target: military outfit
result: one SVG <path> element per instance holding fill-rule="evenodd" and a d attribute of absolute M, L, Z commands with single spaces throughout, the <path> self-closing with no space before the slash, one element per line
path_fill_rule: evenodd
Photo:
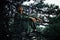
<path fill-rule="evenodd" d="M 30 27 L 34 25 L 33 24 L 32 20 L 29 19 L 29 16 L 23 13 L 24 14 L 17 13 L 15 16 L 14 20 L 14 24 L 12 24 L 10 28 L 10 32 L 13 33 L 12 36 L 12 40 L 22 40 L 22 36 L 25 37 L 26 35 L 26 33 L 32 32 L 33 28 L 34 27 Z M 23 36 L 23 34 L 24 34 L 24 35 Z"/>

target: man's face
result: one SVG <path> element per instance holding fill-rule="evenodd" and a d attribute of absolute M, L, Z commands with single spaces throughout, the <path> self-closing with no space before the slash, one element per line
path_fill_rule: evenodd
<path fill-rule="evenodd" d="M 20 13 L 23 12 L 23 7 L 19 7 L 18 9 Z"/>

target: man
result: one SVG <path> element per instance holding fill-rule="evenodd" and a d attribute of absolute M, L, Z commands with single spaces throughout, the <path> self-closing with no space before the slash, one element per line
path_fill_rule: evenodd
<path fill-rule="evenodd" d="M 31 17 L 30 18 L 27 14 L 23 13 L 23 8 L 24 7 L 20 6 L 18 8 L 19 15 L 23 17 L 21 17 L 22 19 L 23 20 L 32 22 L 36 22 L 37 21 L 36 18 Z M 35 27 L 32 29 L 35 30 L 37 28 Z M 23 23 L 22 25 L 24 25 Z M 26 25 L 27 25 L 27 24 L 26 23 Z"/>
<path fill-rule="evenodd" d="M 14 20 L 14 27 L 13 25 L 14 29 L 13 27 L 12 32 L 15 34 L 11 37 L 16 37 L 12 39 L 18 40 L 22 40 L 26 38 L 23 38 L 27 35 L 25 34 L 29 32 L 27 32 L 29 27 L 30 27 L 34 30 L 32 31 L 36 31 L 36 27 L 34 23 L 37 21 L 36 18 L 32 17 L 29 17 L 27 14 L 23 13 L 23 8 L 20 4 L 18 7 L 18 13 L 16 13 Z M 34 26 L 33 27 L 33 25 L 34 25 Z M 13 30 L 14 30 L 14 31 L 13 32 Z"/>
<path fill-rule="evenodd" d="M 11 27 L 11 33 L 13 33 L 12 36 L 12 40 L 22 40 L 26 38 L 23 38 L 27 35 L 25 34 L 28 33 L 28 28 L 31 27 L 34 31 L 36 29 L 36 27 L 32 26 L 33 27 L 29 26 L 33 24 L 33 23 L 31 22 L 36 22 L 36 19 L 32 17 L 30 17 L 24 13 L 23 12 L 23 7 L 22 6 L 18 6 L 18 13 L 16 13 L 14 19 L 14 23 Z M 32 23 L 32 24 L 31 24 L 31 23 Z"/>

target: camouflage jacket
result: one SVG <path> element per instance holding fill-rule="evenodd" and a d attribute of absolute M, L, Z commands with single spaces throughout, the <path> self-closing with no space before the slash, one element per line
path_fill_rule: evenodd
<path fill-rule="evenodd" d="M 20 33 L 24 31 L 28 32 L 33 31 L 30 29 L 32 29 L 30 25 L 30 21 L 28 20 L 30 20 L 28 15 L 27 15 L 23 13 L 23 14 L 18 13 L 15 15 L 14 22 L 14 23 L 11 27 L 11 32 L 18 33 Z"/>

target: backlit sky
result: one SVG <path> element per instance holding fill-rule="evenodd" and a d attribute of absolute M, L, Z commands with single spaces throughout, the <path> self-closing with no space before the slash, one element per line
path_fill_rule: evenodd
<path fill-rule="evenodd" d="M 60 8 L 60 0 L 45 0 L 44 3 L 53 4 L 58 5 Z M 35 3 L 33 2 L 35 1 L 31 0 L 28 2 L 27 1 L 22 4 L 26 5 L 27 4 L 28 5 L 32 3 Z M 36 2 L 39 2 L 39 0 L 36 0 Z"/>
<path fill-rule="evenodd" d="M 46 0 L 45 3 L 52 4 L 58 5 L 60 8 L 60 0 Z"/>

